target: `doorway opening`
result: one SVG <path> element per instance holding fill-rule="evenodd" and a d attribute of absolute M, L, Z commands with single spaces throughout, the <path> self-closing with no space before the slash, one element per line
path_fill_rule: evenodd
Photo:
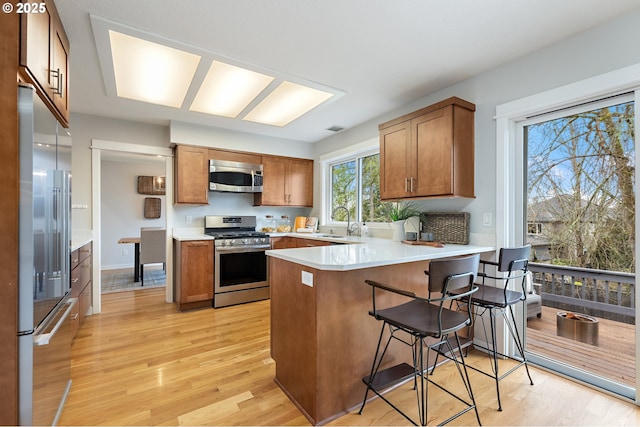
<path fill-rule="evenodd" d="M 135 174 L 136 169 L 142 170 L 147 167 L 164 172 L 165 203 L 158 206 L 162 210 L 160 218 L 153 218 L 154 224 L 147 225 L 165 229 L 165 284 L 173 283 L 173 273 L 171 235 L 171 228 L 173 212 L 172 204 L 165 201 L 173 199 L 173 167 L 172 150 L 168 148 L 97 140 L 92 140 L 92 226 L 97 242 L 101 243 L 94 246 L 94 258 L 93 313 L 101 312 L 102 278 L 103 263 L 106 269 L 125 268 L 134 269 L 137 249 L 140 244 L 117 244 L 121 237 L 140 237 L 140 229 L 144 224 L 144 195 L 137 194 L 137 176 L 154 176 L 156 175 Z M 173 286 L 165 286 L 167 302 L 173 302 Z M 124 178 L 126 182 L 115 185 L 116 190 L 109 195 L 109 182 L 114 182 Z M 109 200 L 103 201 L 102 193 L 104 189 Z M 122 191 L 123 187 L 129 187 L 127 192 Z M 103 174 L 103 167 L 108 172 Z M 116 192 L 120 186 L 120 193 Z"/>

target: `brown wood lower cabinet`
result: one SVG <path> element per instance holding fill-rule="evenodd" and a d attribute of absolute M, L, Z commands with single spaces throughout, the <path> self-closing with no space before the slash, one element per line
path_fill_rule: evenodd
<path fill-rule="evenodd" d="M 174 265 L 176 266 L 175 277 L 176 302 L 179 311 L 190 309 L 213 306 L 214 288 L 214 244 L 213 240 L 180 241 L 174 240 Z"/>
<path fill-rule="evenodd" d="M 74 337 L 84 321 L 87 314 L 91 309 L 92 299 L 92 243 L 90 242 L 72 252 L 71 259 L 71 287 L 70 294 L 72 298 L 77 298 L 78 300 L 71 313 L 72 333 Z"/>
<path fill-rule="evenodd" d="M 325 241 L 314 239 L 310 239 L 288 236 L 282 236 L 280 237 L 273 237 L 270 239 L 271 243 L 271 249 L 277 249 L 298 248 L 318 246 L 327 246 L 332 244 L 332 243 Z"/>

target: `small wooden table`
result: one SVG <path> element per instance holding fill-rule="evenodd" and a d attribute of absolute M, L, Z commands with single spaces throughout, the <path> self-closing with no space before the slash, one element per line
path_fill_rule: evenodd
<path fill-rule="evenodd" d="M 134 282 L 140 282 L 140 245 L 141 237 L 123 237 L 118 240 L 118 244 L 129 244 L 133 243 L 135 245 L 134 252 Z"/>

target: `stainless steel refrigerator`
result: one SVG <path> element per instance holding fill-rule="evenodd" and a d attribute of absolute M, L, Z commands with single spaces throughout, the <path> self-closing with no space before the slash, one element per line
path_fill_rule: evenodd
<path fill-rule="evenodd" d="M 61 134 L 64 130 L 45 106 L 31 86 L 19 86 L 18 102 L 20 143 L 19 270 L 18 314 L 19 390 L 19 425 L 55 425 L 60 414 L 71 385 L 70 366 L 72 335 L 70 313 L 76 301 L 70 297 L 70 268 L 71 230 L 70 226 L 71 202 L 70 147 L 61 144 Z"/>

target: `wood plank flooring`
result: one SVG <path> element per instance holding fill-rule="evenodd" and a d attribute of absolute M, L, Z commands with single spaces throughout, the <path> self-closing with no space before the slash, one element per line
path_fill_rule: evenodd
<path fill-rule="evenodd" d="M 178 313 L 174 305 L 165 303 L 163 288 L 103 295 L 102 314 L 88 317 L 77 336 L 72 349 L 72 388 L 58 425 L 310 425 L 274 382 L 275 366 L 269 355 L 269 300 L 219 309 L 207 309 Z M 504 412 L 497 412 L 494 384 L 491 379 L 470 371 L 482 423 L 488 425 L 640 425 L 640 410 L 635 405 L 569 381 L 533 367 L 534 386 L 529 385 L 523 368 L 501 381 Z M 368 402 L 362 416 L 353 411 L 333 421 L 329 425 L 407 425 L 407 421 L 379 399 Z M 454 408 L 452 399 L 430 387 L 429 392 L 429 423 L 442 419 L 441 414 Z M 408 384 L 389 393 L 389 397 L 411 414 L 415 414 L 415 395 Z M 445 381 L 454 377 L 453 364 L 447 364 L 436 370 L 435 378 Z M 473 351 L 468 358 L 468 363 L 488 365 L 486 355 Z M 471 412 L 456 420 L 452 425 L 476 425 L 475 415 Z"/>
<path fill-rule="evenodd" d="M 636 370 L 635 361 L 635 325 L 631 325 L 599 318 L 599 335 L 598 346 L 591 345 L 566 338 L 557 336 L 556 315 L 561 310 L 554 308 L 542 306 L 542 318 L 529 319 L 527 326 L 527 350 L 565 363 L 622 383 L 634 387 Z"/>

